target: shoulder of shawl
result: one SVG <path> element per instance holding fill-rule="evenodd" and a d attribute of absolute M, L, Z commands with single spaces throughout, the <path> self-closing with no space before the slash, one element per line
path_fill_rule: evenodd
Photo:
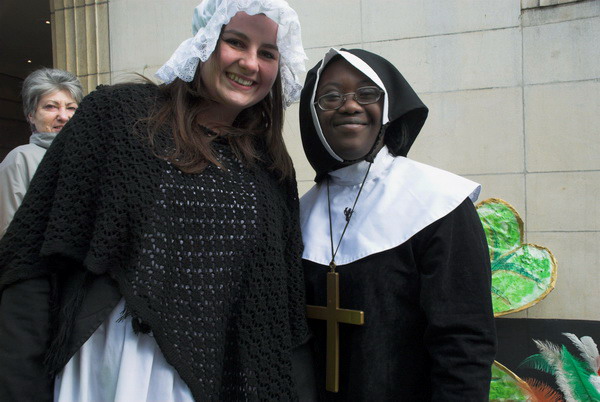
<path fill-rule="evenodd" d="M 117 115 L 135 115 L 138 117 L 145 117 L 149 114 L 150 110 L 156 103 L 159 97 L 158 86 L 149 83 L 139 84 L 120 84 L 109 86 L 102 85 L 97 87 L 96 91 L 89 94 L 87 98 L 91 98 L 96 104 L 100 108 Z"/>
<path fill-rule="evenodd" d="M 127 138 L 133 138 L 132 134 L 134 125 L 151 114 L 156 106 L 160 95 L 157 85 L 152 84 L 119 84 L 109 86 L 101 85 L 83 99 L 77 112 L 63 131 L 71 138 L 76 137 L 87 137 L 84 142 L 91 145 L 95 142 L 108 142 L 116 144 Z"/>
<path fill-rule="evenodd" d="M 157 101 L 159 95 L 158 86 L 147 84 L 122 84 L 111 86 L 100 86 L 84 98 L 74 116 L 57 136 L 51 148 L 56 148 L 49 155 L 58 162 L 64 158 L 75 159 L 83 155 L 98 161 L 114 153 L 116 147 L 123 153 L 127 153 L 139 150 L 141 137 L 135 134 L 134 127 L 138 122 L 148 116 Z"/>

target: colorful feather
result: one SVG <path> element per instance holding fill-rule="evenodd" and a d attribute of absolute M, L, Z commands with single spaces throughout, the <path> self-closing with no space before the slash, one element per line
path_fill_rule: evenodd
<path fill-rule="evenodd" d="M 526 385 L 521 387 L 525 395 L 527 395 L 530 401 L 535 402 L 564 402 L 561 394 L 543 382 L 536 379 L 527 378 L 529 379 L 525 379 Z"/>
<path fill-rule="evenodd" d="M 565 346 L 560 347 L 550 342 L 533 340 L 541 353 L 528 357 L 522 364 L 554 375 L 558 386 L 567 402 L 600 402 L 600 378 L 598 371 L 600 360 L 597 346 L 591 337 L 585 336 L 580 339 L 571 333 L 564 333 L 573 343 L 580 353 L 583 361 L 572 355 Z M 529 385 L 537 394 L 531 397 L 531 401 L 553 401 L 556 396 L 548 392 L 551 388 L 542 386 L 529 380 Z"/>
<path fill-rule="evenodd" d="M 569 389 L 575 399 L 575 400 L 583 402 L 596 402 L 600 401 L 600 394 L 592 384 L 590 383 L 589 378 L 593 372 L 588 368 L 586 364 L 576 359 L 563 345 L 562 350 L 562 363 L 564 370 L 565 377 L 567 381 Z"/>
<path fill-rule="evenodd" d="M 550 364 L 542 354 L 536 354 L 531 356 L 530 356 L 524 360 L 520 365 L 521 366 L 529 367 L 550 374 L 554 375 L 556 371 L 555 364 Z"/>
<path fill-rule="evenodd" d="M 580 337 L 581 339 L 577 338 L 574 334 L 568 333 L 562 333 L 570 339 L 580 352 L 581 356 L 587 363 L 592 371 L 600 376 L 600 355 L 596 344 L 591 337 L 587 336 Z"/>
<path fill-rule="evenodd" d="M 534 339 L 533 341 L 536 345 L 542 356 L 548 363 L 556 369 L 559 364 L 561 360 L 561 351 L 560 347 L 550 342 L 546 341 L 540 341 Z"/>
<path fill-rule="evenodd" d="M 565 398 L 566 402 L 574 402 L 576 401 L 569 387 L 569 384 L 563 368 L 561 349 L 557 346 L 550 342 L 534 340 L 534 342 L 540 351 L 540 353 L 547 363 L 554 368 L 554 374 L 558 386 Z"/>
<path fill-rule="evenodd" d="M 595 387 L 598 392 L 600 392 L 600 376 L 592 374 L 589 379 L 591 384 Z"/>

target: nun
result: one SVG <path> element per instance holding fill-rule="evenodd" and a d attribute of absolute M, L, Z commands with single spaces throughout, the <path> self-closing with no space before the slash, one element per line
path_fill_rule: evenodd
<path fill-rule="evenodd" d="M 316 184 L 301 198 L 301 223 L 305 247 L 303 253 L 309 320 L 314 336 L 313 348 L 319 389 L 323 400 L 358 401 L 481 401 L 488 400 L 490 373 L 496 350 L 495 328 L 491 300 L 491 276 L 489 254 L 483 229 L 473 204 L 480 191 L 480 185 L 451 173 L 408 159 L 407 154 L 426 120 L 428 109 L 396 68 L 381 56 L 359 49 L 331 49 L 307 76 L 300 103 L 301 134 L 305 153 L 316 173 Z M 332 309 L 360 315 L 354 322 L 340 319 L 343 315 L 328 314 Z M 339 357 L 332 353 L 339 348 Z"/>

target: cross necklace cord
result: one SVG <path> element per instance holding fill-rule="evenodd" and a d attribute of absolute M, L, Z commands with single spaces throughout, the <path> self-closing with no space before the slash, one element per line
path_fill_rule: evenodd
<path fill-rule="evenodd" d="M 335 272 L 336 265 L 335 262 L 335 256 L 336 256 L 342 241 L 344 235 L 349 224 L 355 209 L 356 204 L 359 198 L 362 191 L 372 164 L 370 162 L 358 192 L 351 209 L 347 208 L 344 211 L 346 219 L 346 223 L 343 230 L 337 245 L 334 252 L 333 233 L 331 214 L 330 191 L 329 180 L 330 182 L 329 175 L 327 178 L 327 188 L 328 210 L 329 224 L 330 234 L 331 252 L 332 258 L 329 265 L 330 269 L 330 272 Z"/>
<path fill-rule="evenodd" d="M 332 392 L 338 392 L 339 388 L 339 323 L 344 323 L 358 325 L 364 325 L 364 315 L 363 311 L 343 309 L 339 309 L 339 274 L 336 270 L 335 258 L 354 212 L 359 197 L 362 191 L 372 164 L 370 162 L 351 209 L 347 208 L 344 211 L 346 222 L 337 246 L 334 251 L 333 232 L 331 214 L 331 207 L 329 185 L 329 177 L 327 177 L 327 192 L 331 250 L 332 257 L 329 266 L 329 271 L 327 274 L 327 306 L 307 306 L 307 318 L 325 320 L 327 324 L 326 389 Z"/>

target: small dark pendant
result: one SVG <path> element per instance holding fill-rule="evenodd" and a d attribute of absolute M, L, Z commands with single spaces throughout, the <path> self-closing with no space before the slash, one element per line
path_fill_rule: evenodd
<path fill-rule="evenodd" d="M 332 260 L 329 265 L 330 271 L 330 272 L 334 272 L 336 271 L 336 267 L 337 267 L 334 261 Z"/>
<path fill-rule="evenodd" d="M 344 209 L 344 213 L 346 221 L 347 222 L 349 222 L 351 218 L 354 211 L 350 208 L 348 207 Z"/>

